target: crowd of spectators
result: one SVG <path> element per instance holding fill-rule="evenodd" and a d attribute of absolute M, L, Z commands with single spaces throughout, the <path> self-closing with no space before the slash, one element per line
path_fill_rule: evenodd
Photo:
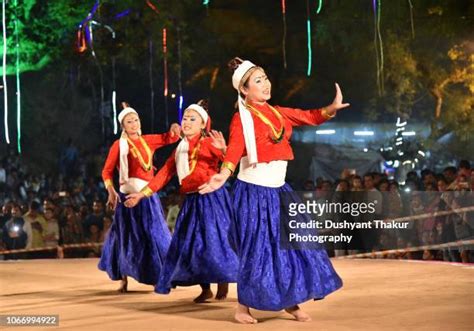
<path fill-rule="evenodd" d="M 61 155 L 56 175 L 32 174 L 14 152 L 0 160 L 0 250 L 10 250 L 26 248 L 37 249 L 33 252 L 0 255 L 0 259 L 19 258 L 69 257 L 100 257 L 100 245 L 93 245 L 102 243 L 113 222 L 113 211 L 106 207 L 107 193 L 99 174 L 105 156 L 104 152 L 87 158 L 80 158 L 73 146 L 68 144 Z M 375 172 L 359 175 L 346 169 L 335 182 L 320 177 L 315 182 L 308 180 L 296 189 L 304 190 L 306 197 L 322 201 L 355 201 L 369 197 L 379 201 L 377 216 L 383 219 L 392 219 L 441 211 L 447 211 L 473 205 L 474 173 L 468 161 L 463 160 L 456 166 L 447 167 L 439 174 L 427 169 L 409 172 L 403 185 L 381 173 Z M 474 238 L 473 212 L 453 213 L 448 215 L 425 217 L 419 220 L 410 222 L 410 231 L 377 231 L 359 236 L 359 247 L 327 247 L 331 255 L 341 255 L 352 253 L 432 245 Z M 411 258 L 465 262 L 474 262 L 471 250 L 466 247 L 454 247 L 444 249 L 407 252 L 388 255 L 393 258 Z M 159 193 L 167 219 L 169 230 L 173 231 L 182 198 L 177 192 L 176 187 L 171 185 Z M 88 247 L 57 249 L 72 244 L 89 243 Z M 360 218 L 350 218 L 350 222 L 365 222 Z"/>

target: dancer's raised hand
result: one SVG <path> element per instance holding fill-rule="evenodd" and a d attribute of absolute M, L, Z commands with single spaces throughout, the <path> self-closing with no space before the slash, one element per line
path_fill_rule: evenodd
<path fill-rule="evenodd" d="M 181 133 L 181 128 L 177 123 L 173 123 L 170 128 L 169 132 L 170 132 L 172 137 L 177 136 L 175 135 L 179 136 Z"/>
<path fill-rule="evenodd" d="M 224 154 L 226 151 L 226 142 L 222 132 L 214 130 L 210 130 L 209 134 L 212 140 L 212 145 L 223 152 Z"/>
<path fill-rule="evenodd" d="M 343 96 L 340 88 L 338 84 L 336 83 L 335 82 L 336 91 L 336 95 L 331 105 L 325 107 L 327 114 L 328 115 L 332 117 L 336 115 L 337 111 L 338 111 L 351 105 L 348 103 L 343 103 Z"/>

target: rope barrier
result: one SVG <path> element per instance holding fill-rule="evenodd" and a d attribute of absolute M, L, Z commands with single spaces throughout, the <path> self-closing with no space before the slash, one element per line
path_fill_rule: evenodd
<path fill-rule="evenodd" d="M 470 245 L 474 245 L 474 239 L 469 240 L 462 240 L 443 244 L 429 245 L 420 246 L 416 247 L 412 247 L 404 249 L 395 249 L 383 251 L 370 252 L 366 253 L 361 253 L 343 256 L 335 257 L 338 259 L 343 259 L 362 258 L 366 257 L 375 258 L 380 256 L 385 257 L 391 254 L 398 254 L 403 253 L 420 251 L 429 250 L 433 250 Z"/>
<path fill-rule="evenodd" d="M 66 244 L 59 246 L 54 246 L 44 247 L 24 249 L 4 250 L 0 250 L 0 255 L 13 254 L 19 253 L 34 252 L 44 251 L 55 250 L 62 250 L 72 248 L 81 248 L 98 247 L 103 245 L 105 243 L 102 242 L 98 243 L 92 243 L 70 244 Z"/>

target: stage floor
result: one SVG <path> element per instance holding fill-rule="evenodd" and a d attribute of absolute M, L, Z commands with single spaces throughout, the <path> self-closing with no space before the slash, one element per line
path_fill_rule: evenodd
<path fill-rule="evenodd" d="M 97 269 L 98 259 L 67 259 L 59 260 L 0 261 L 0 314 L 59 314 L 59 329 L 64 330 L 238 330 L 349 330 L 474 330 L 474 265 L 386 260 L 331 260 L 344 283 L 343 288 L 320 301 L 311 301 L 301 305 L 312 317 L 314 321 L 307 323 L 296 322 L 283 312 L 270 312 L 254 311 L 254 316 L 260 320 L 259 325 L 243 326 L 233 322 L 234 308 L 237 302 L 235 283 L 230 286 L 229 298 L 223 302 L 213 301 L 199 305 L 192 303 L 192 299 L 200 293 L 200 287 L 178 288 L 166 296 L 153 293 L 153 287 L 129 281 L 129 293 L 120 294 L 115 291 L 119 284 L 108 280 L 106 274 Z M 37 326 L 25 329 L 42 329 Z M 42 327 L 49 330 L 53 327 Z"/>

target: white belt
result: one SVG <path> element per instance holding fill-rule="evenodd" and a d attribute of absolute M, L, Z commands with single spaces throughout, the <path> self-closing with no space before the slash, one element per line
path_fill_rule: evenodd
<path fill-rule="evenodd" d="M 271 187 L 280 187 L 284 185 L 285 181 L 287 166 L 287 161 L 280 160 L 274 161 L 267 163 L 259 163 L 254 167 L 249 164 L 249 161 L 247 155 L 241 159 L 240 163 L 239 172 L 237 178 L 242 181 L 262 186 Z"/>
<path fill-rule="evenodd" d="M 137 193 L 141 191 L 142 189 L 148 185 L 148 182 L 139 178 L 131 177 L 133 178 L 129 178 L 127 182 L 121 185 L 120 186 L 120 192 L 124 194 Z"/>

